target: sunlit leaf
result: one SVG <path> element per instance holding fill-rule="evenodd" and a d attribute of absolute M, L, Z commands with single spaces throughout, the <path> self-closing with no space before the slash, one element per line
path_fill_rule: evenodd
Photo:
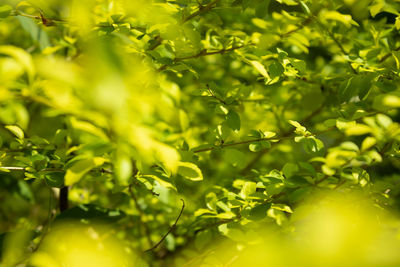
<path fill-rule="evenodd" d="M 178 174 L 182 175 L 185 178 L 194 181 L 199 181 L 203 180 L 203 176 L 201 171 L 198 167 L 198 166 L 190 162 L 179 162 L 178 167 Z"/>
<path fill-rule="evenodd" d="M 95 158 L 91 158 L 78 161 L 71 166 L 66 172 L 65 177 L 65 185 L 69 186 L 74 184 L 80 181 L 82 177 L 86 174 L 92 169 L 99 166 L 104 165 L 102 164 L 106 161 L 104 158 L 98 157 L 93 157 Z"/>

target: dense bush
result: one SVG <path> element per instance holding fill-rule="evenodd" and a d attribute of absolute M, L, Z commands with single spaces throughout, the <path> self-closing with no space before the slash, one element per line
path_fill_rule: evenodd
<path fill-rule="evenodd" d="M 155 266 L 400 266 L 399 220 L 395 216 L 399 208 L 400 80 L 400 35 L 399 2 L 394 0 L 152 0 L 38 0 L 22 1 L 2 0 L 0 9 L 0 234 L 2 266 L 112 266 Z"/>

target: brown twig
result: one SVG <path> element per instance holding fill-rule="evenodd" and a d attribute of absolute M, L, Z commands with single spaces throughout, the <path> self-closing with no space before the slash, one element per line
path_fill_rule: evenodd
<path fill-rule="evenodd" d="M 198 58 L 204 56 L 206 56 L 218 54 L 224 54 L 224 53 L 232 51 L 245 47 L 245 45 L 240 45 L 238 46 L 234 46 L 230 48 L 226 49 L 222 49 L 214 51 L 210 51 L 206 49 L 201 50 L 199 53 L 192 55 L 184 57 L 178 57 L 173 60 L 173 64 L 185 60 Z M 157 72 L 160 72 L 166 69 L 166 68 L 171 65 L 164 65 L 157 69 Z"/>
<path fill-rule="evenodd" d="M 334 190 L 338 189 L 340 187 L 346 183 L 347 181 L 343 179 L 343 180 L 338 183 L 333 189 Z"/>
<path fill-rule="evenodd" d="M 258 153 L 245 167 L 245 168 L 239 173 L 243 175 L 250 171 L 253 166 L 270 150 L 268 149 L 264 149 L 264 150 Z M 306 124 L 315 116 L 321 112 L 321 111 L 325 106 L 323 103 L 320 107 L 311 113 L 299 123 L 303 125 Z M 279 139 L 280 140 L 291 138 L 292 130 L 291 130 L 284 132 Z M 322 131 L 324 132 L 316 133 L 316 135 L 319 134 L 326 132 L 327 131 Z M 278 143 L 274 143 L 272 145 L 276 144 Z"/>
<path fill-rule="evenodd" d="M 0 166 L 0 169 L 11 171 L 29 171 L 29 167 L 11 166 Z M 43 168 L 45 169 L 35 170 L 38 172 L 66 172 L 66 170 L 62 168 Z M 93 172 L 91 173 L 97 172 L 111 174 L 113 173 L 113 171 L 103 168 L 98 169 L 96 168 L 97 169 L 92 169 L 88 172 Z"/>
<path fill-rule="evenodd" d="M 195 17 L 206 12 L 210 11 L 213 7 L 216 4 L 221 0 L 215 0 L 213 1 L 212 1 L 208 4 L 205 6 L 200 6 L 198 10 L 182 20 L 182 24 L 183 24 Z"/>
<path fill-rule="evenodd" d="M 318 20 L 318 26 L 319 24 L 321 28 L 325 30 L 337 46 L 343 55 L 347 56 L 348 58 L 348 53 L 344 48 L 340 41 L 339 41 L 331 30 L 330 30 L 324 25 L 320 22 Z M 350 68 L 354 74 L 358 74 L 357 70 L 352 66 L 350 61 L 346 61 L 348 64 Z"/>
<path fill-rule="evenodd" d="M 280 35 L 282 37 L 280 38 L 285 38 L 298 31 L 302 29 L 306 26 L 313 21 L 314 17 L 315 16 L 311 16 L 309 17 L 302 22 L 300 24 L 297 28 L 294 29 Z"/>
<path fill-rule="evenodd" d="M 198 153 L 202 152 L 211 151 L 218 148 L 222 148 L 227 147 L 239 145 L 252 143 L 255 142 L 265 141 L 272 140 L 280 140 L 287 139 L 290 137 L 284 136 L 280 137 L 276 137 L 264 138 L 260 138 L 249 140 L 241 141 L 230 143 L 225 143 L 219 146 L 216 146 L 205 148 L 192 151 L 194 153 Z"/>
<path fill-rule="evenodd" d="M 160 239 L 160 241 L 155 244 L 155 245 L 148 249 L 143 252 L 148 252 L 153 250 L 157 248 L 173 230 L 176 226 L 183 212 L 185 207 L 185 203 L 183 199 L 181 199 L 182 203 L 182 207 L 180 212 L 174 223 L 169 229 L 167 233 Z"/>
<path fill-rule="evenodd" d="M 222 104 L 227 105 L 227 103 L 222 99 L 215 95 L 214 93 L 210 88 L 208 84 L 206 85 L 207 87 L 207 89 L 211 96 L 212 97 L 222 103 Z"/>
<path fill-rule="evenodd" d="M 325 175 L 324 177 L 314 183 L 315 187 L 316 186 L 324 181 L 330 177 L 331 176 Z"/>
<path fill-rule="evenodd" d="M 153 40 L 156 42 L 150 47 L 148 48 L 150 49 L 147 49 L 151 51 L 156 49 L 156 48 L 162 44 L 163 38 L 162 40 L 161 36 L 157 35 Z"/>
<path fill-rule="evenodd" d="M 379 63 L 382 63 L 388 59 L 392 54 L 392 52 L 390 52 L 386 54 L 379 60 Z M 400 50 L 400 46 L 396 48 L 392 51 L 398 51 Z"/>

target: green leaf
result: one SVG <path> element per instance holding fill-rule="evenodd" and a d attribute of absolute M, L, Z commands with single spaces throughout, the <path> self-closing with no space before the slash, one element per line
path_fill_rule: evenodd
<path fill-rule="evenodd" d="M 72 185 L 80 181 L 82 177 L 92 169 L 99 166 L 103 165 L 106 160 L 104 158 L 98 157 L 93 157 L 95 158 L 91 158 L 78 161 L 73 164 L 67 171 L 65 175 L 65 185 L 68 186 Z"/>
<path fill-rule="evenodd" d="M 264 20 L 257 18 L 253 18 L 252 21 L 253 24 L 262 29 L 267 29 L 268 25 L 268 23 Z"/>
<path fill-rule="evenodd" d="M 306 62 L 302 60 L 295 59 L 291 59 L 293 60 L 290 60 L 291 64 L 302 74 L 305 74 L 306 72 Z"/>
<path fill-rule="evenodd" d="M 271 204 L 269 203 L 265 203 L 267 204 L 261 204 L 257 205 L 253 208 L 250 211 L 248 219 L 255 221 L 260 220 L 266 217 L 268 211 L 271 207 Z"/>
<path fill-rule="evenodd" d="M 370 7 L 370 12 L 372 17 L 374 17 L 381 11 L 385 4 L 384 1 L 377 1 L 376 4 Z"/>
<path fill-rule="evenodd" d="M 297 1 L 293 0 L 278 0 L 278 2 L 281 2 L 289 6 L 294 6 L 299 4 Z"/>
<path fill-rule="evenodd" d="M 241 125 L 240 116 L 235 111 L 231 110 L 230 110 L 226 117 L 227 123 L 229 127 L 233 130 L 237 131 L 240 130 Z"/>
<path fill-rule="evenodd" d="M 253 152 L 257 152 L 261 150 L 262 148 L 261 144 L 258 142 L 254 143 L 251 143 L 249 146 L 249 150 Z"/>
<path fill-rule="evenodd" d="M 7 5 L 1 5 L 0 8 L 0 18 L 5 18 L 9 16 L 13 8 L 11 7 L 13 6 Z"/>
<path fill-rule="evenodd" d="M 305 136 L 308 133 L 306 128 L 299 123 L 299 122 L 291 120 L 287 121 L 293 126 L 296 128 L 295 131 L 296 134 Z"/>
<path fill-rule="evenodd" d="M 273 78 L 278 77 L 282 75 L 284 71 L 284 68 L 280 62 L 276 61 L 273 62 L 273 63 L 268 66 L 268 70 L 270 74 L 271 78 Z"/>
<path fill-rule="evenodd" d="M 291 210 L 290 206 L 283 204 L 273 204 L 271 207 L 271 208 L 282 211 L 289 213 L 293 213 L 292 208 Z"/>
<path fill-rule="evenodd" d="M 283 167 L 282 169 L 282 173 L 288 178 L 292 176 L 297 172 L 299 171 L 299 168 L 297 164 L 293 163 L 286 163 Z"/>
<path fill-rule="evenodd" d="M 357 94 L 357 89 L 356 87 L 352 85 L 352 79 L 355 77 L 352 77 L 342 82 L 339 88 L 339 98 L 341 102 L 345 102 L 350 100 L 351 98 Z"/>
<path fill-rule="evenodd" d="M 369 74 L 365 75 L 359 75 L 354 78 L 351 83 L 351 86 L 353 86 L 356 88 L 358 88 L 358 95 L 361 100 L 365 99 L 368 95 L 371 89 L 372 84 L 372 80 L 374 79 L 376 75 L 374 74 Z"/>
<path fill-rule="evenodd" d="M 160 184 L 160 185 L 164 187 L 173 189 L 173 190 L 177 191 L 176 187 L 170 182 L 167 181 L 155 175 L 140 175 L 140 177 L 146 178 L 150 178 L 154 180 Z"/>
<path fill-rule="evenodd" d="M 307 137 L 300 140 L 306 153 L 310 154 L 322 152 L 324 148 L 324 145 L 322 141 L 314 137 Z"/>
<path fill-rule="evenodd" d="M 45 178 L 47 185 L 48 185 L 52 187 L 60 188 L 64 186 L 64 173 L 60 172 L 48 172 L 50 173 L 46 173 Z"/>
<path fill-rule="evenodd" d="M 35 196 L 34 195 L 31 188 L 27 183 L 27 182 L 23 180 L 19 180 L 18 183 L 19 192 L 20 196 L 27 200 L 31 203 L 35 202 L 34 201 Z"/>
<path fill-rule="evenodd" d="M 50 43 L 49 38 L 46 32 L 31 18 L 23 17 L 24 16 L 19 16 L 17 17 L 23 28 L 27 33 L 29 33 L 32 39 L 33 40 L 38 43 L 40 48 L 42 51 L 49 47 L 49 49 L 53 48 L 53 52 L 55 52 L 54 49 L 58 49 L 63 48 L 63 46 L 59 46 L 54 48 L 50 47 Z M 52 52 L 51 50 L 48 50 L 47 53 Z"/>
<path fill-rule="evenodd" d="M 14 134 L 17 138 L 22 140 L 24 137 L 24 133 L 22 129 L 18 126 L 14 125 L 7 125 L 4 127 Z"/>
<path fill-rule="evenodd" d="M 369 126 L 362 124 L 356 124 L 356 125 L 346 128 L 345 132 L 347 136 L 356 135 L 362 135 L 370 133 L 372 130 Z"/>
<path fill-rule="evenodd" d="M 241 190 L 240 195 L 241 197 L 245 199 L 252 194 L 256 192 L 256 190 L 257 186 L 255 182 L 245 182 Z"/>
<path fill-rule="evenodd" d="M 70 120 L 71 125 L 74 129 L 86 132 L 96 136 L 102 139 L 107 140 L 108 140 L 108 138 L 106 134 L 99 128 L 95 126 L 91 123 L 84 121 L 79 120 L 74 117 L 71 117 Z"/>
<path fill-rule="evenodd" d="M 361 151 L 365 151 L 369 149 L 375 145 L 377 141 L 375 137 L 366 137 L 363 141 L 361 147 Z"/>
<path fill-rule="evenodd" d="M 198 166 L 190 162 L 179 162 L 178 165 L 178 174 L 179 174 L 185 178 L 194 181 L 199 181 L 203 180 L 203 176 L 201 171 L 198 167 Z"/>
<path fill-rule="evenodd" d="M 32 83 L 35 73 L 35 70 L 32 58 L 30 54 L 28 53 L 23 49 L 18 47 L 7 45 L 3 46 L 0 46 L 0 54 L 2 54 L 7 55 L 12 57 L 27 71 L 29 79 Z"/>
<path fill-rule="evenodd" d="M 249 146 L 249 150 L 253 152 L 257 152 L 261 150 L 270 148 L 271 147 L 271 143 L 268 141 L 258 141 L 260 142 L 251 143 Z"/>
<path fill-rule="evenodd" d="M 251 65 L 263 76 L 266 78 L 270 78 L 269 77 L 268 73 L 265 68 L 260 62 L 256 61 L 250 61 Z"/>
<path fill-rule="evenodd" d="M 325 20 L 333 20 L 338 21 L 344 24 L 345 26 L 350 27 L 353 25 L 358 26 L 359 26 L 352 18 L 352 16 L 347 14 L 342 14 L 336 11 L 330 10 L 332 11 L 325 11 L 320 13 L 321 17 Z"/>

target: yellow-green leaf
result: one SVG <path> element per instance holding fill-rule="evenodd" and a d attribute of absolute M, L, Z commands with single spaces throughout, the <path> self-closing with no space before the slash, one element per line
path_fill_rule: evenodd
<path fill-rule="evenodd" d="M 381 11 L 385 4 L 384 1 L 380 1 L 378 2 L 374 5 L 370 7 L 370 12 L 372 17 L 374 17 Z"/>
<path fill-rule="evenodd" d="M 289 213 L 293 213 L 292 208 L 291 210 L 290 206 L 283 204 L 273 204 L 271 207 L 271 208 L 282 211 Z"/>
<path fill-rule="evenodd" d="M 250 195 L 256 192 L 257 184 L 254 182 L 245 182 L 241 190 L 240 195 L 242 198 L 246 198 Z"/>
<path fill-rule="evenodd" d="M 9 5 L 3 5 L 1 6 L 0 7 L 0 18 L 5 18 L 10 15 L 11 11 L 12 11 L 12 7 Z"/>
<path fill-rule="evenodd" d="M 146 178 L 150 178 L 156 181 L 162 186 L 167 188 L 171 188 L 172 189 L 177 190 L 175 186 L 169 182 L 166 181 L 160 178 L 155 175 L 140 175 L 140 177 Z"/>
<path fill-rule="evenodd" d="M 376 144 L 376 138 L 372 137 L 366 137 L 363 141 L 361 147 L 361 151 L 365 151 L 372 147 Z"/>
<path fill-rule="evenodd" d="M 65 177 L 65 185 L 68 186 L 72 185 L 80 181 L 82 177 L 92 169 L 96 167 L 101 166 L 106 160 L 103 158 L 99 157 L 95 157 L 93 158 L 92 158 L 81 160 L 73 164 L 67 171 Z"/>
<path fill-rule="evenodd" d="M 75 129 L 83 131 L 91 134 L 101 138 L 101 139 L 108 140 L 108 138 L 107 136 L 101 129 L 90 123 L 85 121 L 77 120 L 76 118 L 72 117 L 70 120 L 71 126 Z"/>
<path fill-rule="evenodd" d="M 346 135 L 350 135 L 348 136 L 355 135 L 363 135 L 371 132 L 372 130 L 369 126 L 362 124 L 357 124 L 355 125 L 350 127 L 345 130 Z"/>
<path fill-rule="evenodd" d="M 256 61 L 250 61 L 250 62 L 255 69 L 263 76 L 266 78 L 269 78 L 269 76 L 265 68 L 260 62 Z"/>
<path fill-rule="evenodd" d="M 359 26 L 357 22 L 356 22 L 352 19 L 351 15 L 346 14 L 342 14 L 336 11 L 328 11 L 324 12 L 321 12 L 321 16 L 326 20 L 333 20 L 338 21 L 349 27 L 352 25 Z"/>
<path fill-rule="evenodd" d="M 7 55 L 12 57 L 19 62 L 20 65 L 24 67 L 28 75 L 30 81 L 32 82 L 35 74 L 35 70 L 33 62 L 31 55 L 21 48 L 8 45 L 4 45 L 6 46 L 0 46 L 0 54 Z"/>
<path fill-rule="evenodd" d="M 22 139 L 24 138 L 24 133 L 22 129 L 18 126 L 14 125 L 8 125 L 4 127 L 14 134 L 17 138 Z"/>
<path fill-rule="evenodd" d="M 203 176 L 201 171 L 198 167 L 198 166 L 192 163 L 188 162 L 179 162 L 178 167 L 178 174 L 182 175 L 185 178 L 194 181 L 199 181 L 203 180 Z"/>

